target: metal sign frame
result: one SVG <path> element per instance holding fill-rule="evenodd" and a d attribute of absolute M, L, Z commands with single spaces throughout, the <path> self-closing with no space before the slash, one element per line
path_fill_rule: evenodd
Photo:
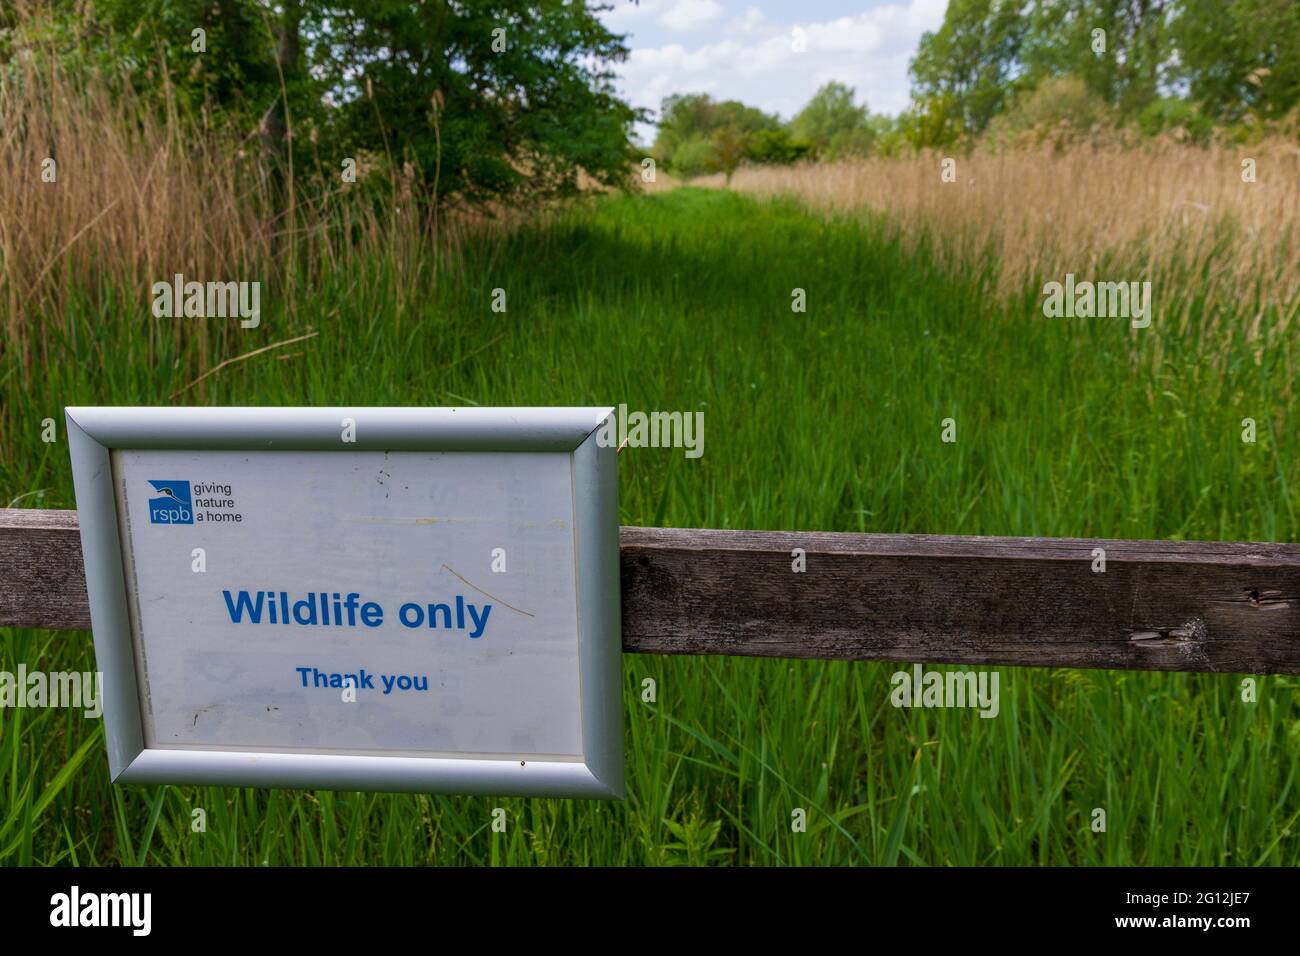
<path fill-rule="evenodd" d="M 74 407 L 65 408 L 97 664 L 103 675 L 104 718 L 111 778 L 118 783 L 179 784 L 607 798 L 623 797 L 623 733 L 617 467 L 616 449 L 596 440 L 613 408 L 418 408 L 350 407 L 214 408 Z M 329 450 L 345 456 L 352 451 L 427 451 L 566 452 L 571 455 L 580 701 L 583 754 L 578 759 L 519 760 L 494 756 L 440 757 L 147 747 L 126 572 L 130 544 L 117 503 L 112 451 L 144 449 L 211 451 Z M 354 422 L 353 442 L 342 444 L 339 425 L 347 418 Z"/>

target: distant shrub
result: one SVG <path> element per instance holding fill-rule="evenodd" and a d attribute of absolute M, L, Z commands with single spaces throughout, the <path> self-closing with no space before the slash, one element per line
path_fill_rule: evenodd
<path fill-rule="evenodd" d="M 731 168 L 742 158 L 750 138 L 758 132 L 781 128 L 777 117 L 734 100 L 716 101 L 706 94 L 672 95 L 663 101 L 660 123 L 653 149 L 656 160 L 675 176 L 688 178 Z"/>
<path fill-rule="evenodd" d="M 680 142 L 671 156 L 668 166 L 674 176 L 685 178 L 702 175 L 716 171 L 715 157 L 711 138 L 700 136 L 690 138 Z"/>
<path fill-rule="evenodd" d="M 815 148 L 812 143 L 797 139 L 784 129 L 776 130 L 761 130 L 750 137 L 746 158 L 753 162 L 762 164 L 787 165 L 812 156 Z"/>
<path fill-rule="evenodd" d="M 1136 122 L 1142 132 L 1150 137 L 1169 132 L 1177 139 L 1185 139 L 1197 143 L 1207 143 L 1214 133 L 1214 122 L 1202 113 L 1195 104 L 1186 100 L 1170 98 L 1161 98 L 1150 103 L 1137 115 Z"/>
<path fill-rule="evenodd" d="M 1116 127 L 1116 114 L 1104 100 L 1089 89 L 1082 79 L 1071 76 L 1046 78 L 1037 87 L 1018 96 L 1006 111 L 991 121 L 985 135 L 985 142 L 998 147 L 1050 143 L 1061 148 L 1094 138 L 1100 133 Z"/>
<path fill-rule="evenodd" d="M 823 85 L 789 124 L 790 133 L 796 140 L 808 143 L 816 153 L 817 158 L 832 160 L 852 155 L 865 156 L 870 152 L 875 133 L 872 124 L 872 118 L 866 104 L 856 102 L 854 89 L 837 81 L 830 81 Z"/>

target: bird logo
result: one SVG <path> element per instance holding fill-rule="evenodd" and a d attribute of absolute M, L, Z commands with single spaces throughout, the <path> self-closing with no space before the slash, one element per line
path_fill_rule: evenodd
<path fill-rule="evenodd" d="M 191 489 L 189 481 L 152 480 L 148 480 L 155 493 L 148 501 L 151 523 L 170 524 L 193 524 L 193 519 Z"/>

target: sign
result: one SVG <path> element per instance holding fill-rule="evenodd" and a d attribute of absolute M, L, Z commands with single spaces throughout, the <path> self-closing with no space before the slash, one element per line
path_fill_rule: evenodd
<path fill-rule="evenodd" d="M 623 781 L 616 450 L 596 438 L 612 408 L 327 409 L 293 408 L 68 408 L 67 417 L 97 659 L 102 672 L 110 768 L 115 781 L 535 795 L 621 797 Z"/>

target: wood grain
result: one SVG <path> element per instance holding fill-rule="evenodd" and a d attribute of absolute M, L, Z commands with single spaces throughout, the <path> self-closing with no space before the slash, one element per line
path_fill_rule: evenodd
<path fill-rule="evenodd" d="M 621 535 L 624 649 L 631 652 L 748 655 L 765 657 L 1253 673 L 1300 673 L 1300 548 L 1295 545 L 730 531 L 624 528 Z M 806 550 L 806 572 L 792 572 L 794 548 Z M 1093 573 L 1093 549 L 1105 548 L 1106 571 Z"/>
<path fill-rule="evenodd" d="M 1300 545 L 1137 541 L 628 528 L 620 530 L 624 650 L 633 653 L 742 655 L 763 657 L 1247 673 L 1300 673 Z M 0 510 L 0 626 L 86 630 L 89 618 L 75 511 Z M 806 554 L 806 572 L 792 572 L 792 551 L 800 547 Z M 1106 572 L 1092 572 L 1094 548 L 1106 549 Z"/>
<path fill-rule="evenodd" d="M 89 629 L 90 621 L 76 511 L 0 509 L 0 626 L 19 626 L 55 629 Z"/>

